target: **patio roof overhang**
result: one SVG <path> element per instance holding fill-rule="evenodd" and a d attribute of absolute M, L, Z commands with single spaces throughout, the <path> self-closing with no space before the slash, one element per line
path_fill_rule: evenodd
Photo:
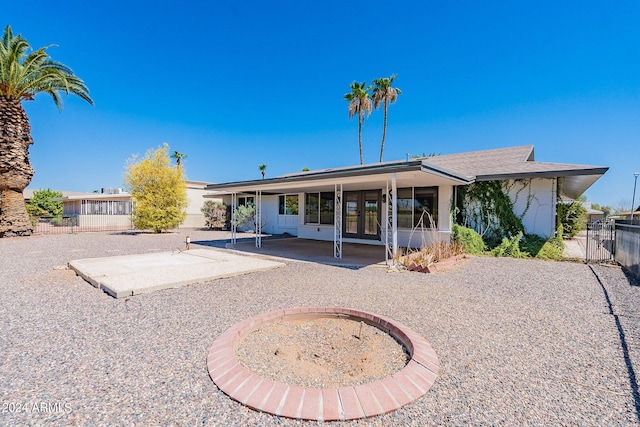
<path fill-rule="evenodd" d="M 551 178 L 558 178 L 560 194 L 575 200 L 581 195 L 602 176 L 607 172 L 608 167 L 593 167 L 573 165 L 564 165 L 548 163 L 545 164 L 536 162 L 531 164 L 533 170 L 490 175 L 478 175 L 475 181 L 488 181 L 510 179 Z M 523 166 L 529 166 L 527 163 Z"/>
<path fill-rule="evenodd" d="M 471 183 L 473 180 L 456 173 L 440 167 L 425 163 L 420 159 L 400 162 L 390 162 L 378 164 L 321 170 L 281 176 L 273 178 L 207 185 L 206 190 L 214 192 L 210 197 L 221 194 L 238 193 L 249 193 L 262 190 L 262 194 L 279 194 L 288 192 L 323 191 L 334 191 L 335 184 L 342 184 L 345 191 L 380 188 L 384 188 L 391 179 L 392 175 L 396 174 L 397 187 L 451 185 L 462 185 Z"/>

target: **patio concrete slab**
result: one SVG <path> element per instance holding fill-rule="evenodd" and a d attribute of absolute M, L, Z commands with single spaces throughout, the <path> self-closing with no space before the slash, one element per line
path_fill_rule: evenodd
<path fill-rule="evenodd" d="M 276 268 L 285 264 L 252 256 L 243 256 L 220 250 L 195 249 L 187 251 L 170 252 L 82 259 L 70 261 L 69 267 L 91 284 L 116 298 L 120 298 L 163 289 L 180 287 L 188 284 L 228 277 Z"/>
<path fill-rule="evenodd" d="M 343 243 L 343 255 L 342 259 L 333 257 L 333 242 L 313 240 L 298 238 L 284 238 L 286 239 L 263 240 L 261 248 L 256 248 L 254 241 L 245 241 L 234 244 L 227 244 L 226 247 L 242 253 L 252 253 L 282 259 L 325 264 L 341 267 L 358 268 L 374 265 L 385 266 L 385 247 L 381 245 L 374 245 L 350 243 Z"/>

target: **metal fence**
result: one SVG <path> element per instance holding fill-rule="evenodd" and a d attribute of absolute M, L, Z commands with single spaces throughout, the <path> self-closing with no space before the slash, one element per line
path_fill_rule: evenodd
<path fill-rule="evenodd" d="M 615 254 L 615 260 L 637 277 L 640 277 L 640 221 L 630 221 L 616 221 L 615 228 L 615 245 L 616 249 Z"/>
<path fill-rule="evenodd" d="M 120 231 L 134 230 L 134 227 L 128 215 L 63 215 L 59 216 L 44 216 L 33 218 L 34 234 L 71 234 L 81 232 Z"/>
<path fill-rule="evenodd" d="M 586 262 L 609 262 L 614 260 L 616 249 L 616 229 L 614 221 L 595 221 L 587 224 L 586 249 Z"/>

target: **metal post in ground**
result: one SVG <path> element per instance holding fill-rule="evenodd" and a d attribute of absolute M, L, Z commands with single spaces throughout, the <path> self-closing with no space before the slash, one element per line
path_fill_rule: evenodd
<path fill-rule="evenodd" d="M 630 218 L 632 222 L 634 218 L 635 206 L 635 200 L 636 186 L 638 177 L 640 174 L 640 172 L 635 172 L 634 175 L 634 187 L 632 200 L 631 213 L 631 214 Z"/>

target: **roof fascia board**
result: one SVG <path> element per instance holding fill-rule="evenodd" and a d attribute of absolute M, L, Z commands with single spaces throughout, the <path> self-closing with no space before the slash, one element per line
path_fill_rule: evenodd
<path fill-rule="evenodd" d="M 524 172 L 486 175 L 480 175 L 476 176 L 476 181 L 489 181 L 511 179 L 536 178 L 553 178 L 561 176 L 599 175 L 602 175 L 607 172 L 608 168 L 604 167 L 602 168 L 597 168 L 574 170 L 542 171 L 544 172 Z"/>
<path fill-rule="evenodd" d="M 339 178 L 364 177 L 370 175 L 375 175 L 402 172 L 421 170 L 422 166 L 422 161 L 410 161 L 390 165 L 388 164 L 351 168 L 344 170 L 337 170 L 323 171 L 301 175 L 279 177 L 260 180 L 242 181 L 218 184 L 211 184 L 206 187 L 207 190 L 215 190 L 233 187 L 234 188 L 247 188 L 258 189 L 280 184 L 291 184 L 299 182 L 305 182 Z"/>

